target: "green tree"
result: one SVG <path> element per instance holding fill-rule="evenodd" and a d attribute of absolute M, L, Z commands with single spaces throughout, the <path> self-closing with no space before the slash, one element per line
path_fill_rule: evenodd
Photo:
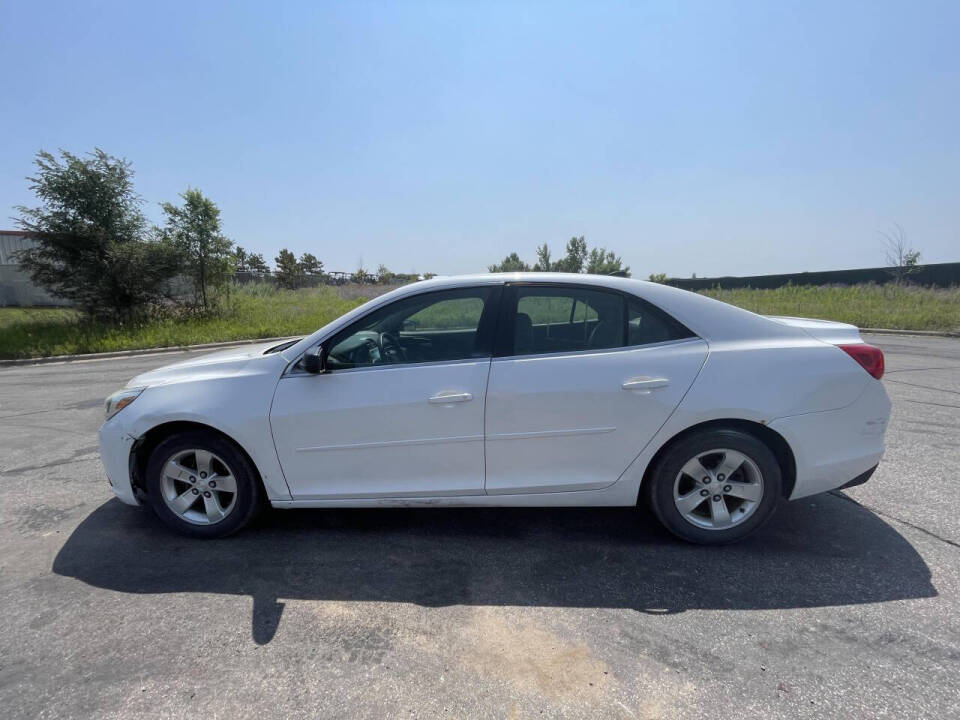
<path fill-rule="evenodd" d="M 19 227 L 35 235 L 36 246 L 19 253 L 18 261 L 36 284 L 45 288 L 55 296 L 72 301 L 88 314 L 108 319 L 129 318 L 164 300 L 169 279 L 176 269 L 176 253 L 164 242 L 151 240 L 141 208 L 142 201 L 132 187 L 133 170 L 128 162 L 97 149 L 83 158 L 61 150 L 58 158 L 42 150 L 35 155 L 36 175 L 27 179 L 41 204 L 33 208 L 17 206 Z"/>
<path fill-rule="evenodd" d="M 611 275 L 615 273 L 630 277 L 630 270 L 629 266 L 623 267 L 621 258 L 612 251 L 608 251 L 604 248 L 600 247 L 596 247 L 591 250 L 587 259 L 587 263 L 586 272 L 592 274 L 607 275 Z"/>
<path fill-rule="evenodd" d="M 396 278 L 395 274 L 388 269 L 384 264 L 379 264 L 376 275 L 378 284 L 390 284 Z"/>
<path fill-rule="evenodd" d="M 247 259 L 247 264 L 250 271 L 254 272 L 268 274 L 270 270 L 265 261 L 262 253 L 251 253 Z"/>
<path fill-rule="evenodd" d="M 184 260 L 184 273 L 191 278 L 194 286 L 194 302 L 206 310 L 211 306 L 214 292 L 222 288 L 229 279 L 232 242 L 222 234 L 219 208 L 198 189 L 189 188 L 179 196 L 184 202 L 183 207 L 163 202 L 161 206 L 166 217 L 166 225 L 161 231 L 162 236 L 176 248 Z"/>
<path fill-rule="evenodd" d="M 566 248 L 566 256 L 554 264 L 554 271 L 572 273 L 579 273 L 583 272 L 588 253 L 587 246 L 584 236 L 572 237 L 568 242 Z"/>
<path fill-rule="evenodd" d="M 553 271 L 554 267 L 551 261 L 551 252 L 546 242 L 537 249 L 537 255 L 538 259 L 533 268 L 534 271 L 545 272 Z"/>
<path fill-rule="evenodd" d="M 919 270 L 920 252 L 909 246 L 906 233 L 900 225 L 895 223 L 892 230 L 888 232 L 880 232 L 886 247 L 886 261 L 889 267 L 888 271 L 894 278 L 895 284 L 901 284 L 912 274 Z"/>
<path fill-rule="evenodd" d="M 667 273 L 653 273 L 649 275 L 649 281 L 661 284 L 665 284 L 667 280 Z"/>
<path fill-rule="evenodd" d="M 300 284 L 303 271 L 293 252 L 284 247 L 275 258 L 277 284 L 281 287 L 292 290 L 297 289 Z"/>
<path fill-rule="evenodd" d="M 234 249 L 233 255 L 234 259 L 234 267 L 236 272 L 243 272 L 249 270 L 248 261 L 249 255 L 245 249 L 238 245 Z"/>
<path fill-rule="evenodd" d="M 605 274 L 618 274 L 630 277 L 630 268 L 622 264 L 622 258 L 600 246 L 588 251 L 588 246 L 584 236 L 571 238 L 567 243 L 565 256 L 559 260 L 552 261 L 550 248 L 546 242 L 537 248 L 537 261 L 532 269 L 539 272 L 555 272 Z M 530 270 L 529 266 L 515 253 L 511 253 L 500 263 L 489 266 L 489 272 L 509 272 Z"/>
<path fill-rule="evenodd" d="M 374 280 L 374 276 L 361 266 L 351 275 L 351 281 L 358 284 L 372 283 Z"/>
<path fill-rule="evenodd" d="M 501 263 L 492 265 L 488 267 L 490 273 L 509 272 L 518 272 L 529 271 L 530 267 L 520 258 L 515 251 L 505 258 Z"/>
<path fill-rule="evenodd" d="M 308 275 L 321 275 L 323 271 L 323 263 L 318 260 L 312 253 L 303 253 L 300 258 L 299 263 L 302 272 Z"/>

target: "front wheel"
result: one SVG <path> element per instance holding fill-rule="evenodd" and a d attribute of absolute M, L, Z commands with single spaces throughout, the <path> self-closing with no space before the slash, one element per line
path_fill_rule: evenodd
<path fill-rule="evenodd" d="M 190 431 L 169 437 L 159 443 L 150 456 L 146 474 L 147 496 L 154 511 L 165 524 L 184 534 L 200 538 L 223 537 L 240 529 L 250 521 L 261 505 L 261 486 L 255 470 L 244 454 L 232 442 L 212 432 Z"/>
<path fill-rule="evenodd" d="M 667 450 L 652 469 L 648 487 L 648 497 L 654 513 L 665 527 L 680 538 L 700 544 L 725 544 L 738 541 L 758 529 L 772 515 L 781 497 L 782 479 L 779 464 L 770 449 L 754 436 L 738 430 L 720 429 L 696 433 L 681 440 Z"/>

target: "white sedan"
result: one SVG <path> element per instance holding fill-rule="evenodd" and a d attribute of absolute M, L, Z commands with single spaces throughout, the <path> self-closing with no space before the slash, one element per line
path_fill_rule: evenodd
<path fill-rule="evenodd" d="M 769 519 L 780 502 L 867 481 L 881 459 L 891 405 L 880 381 L 885 363 L 880 349 L 863 342 L 855 326 L 825 321 L 766 317 L 668 286 L 615 277 L 548 273 L 483 275 L 436 279 L 405 286 L 368 302 L 301 340 L 226 351 L 167 366 L 138 376 L 107 400 L 99 448 L 113 491 L 125 504 L 148 504 L 170 527 L 196 537 L 221 537 L 242 528 L 267 503 L 276 508 L 439 506 L 633 506 L 646 501 L 669 531 L 692 542 L 718 544 L 742 539 Z"/>

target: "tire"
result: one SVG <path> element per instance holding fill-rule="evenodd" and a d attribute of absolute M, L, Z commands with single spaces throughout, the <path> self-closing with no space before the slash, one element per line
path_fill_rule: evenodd
<path fill-rule="evenodd" d="M 656 517 L 674 535 L 690 542 L 707 545 L 722 545 L 739 541 L 756 531 L 772 516 L 782 496 L 782 473 L 775 456 L 768 446 L 749 433 L 732 429 L 712 429 L 692 434 L 677 441 L 656 460 L 647 482 L 647 498 Z"/>
<path fill-rule="evenodd" d="M 261 508 L 264 496 L 258 474 L 244 453 L 231 441 L 213 432 L 192 430 L 168 437 L 159 443 L 149 458 L 146 475 L 147 498 L 156 515 L 169 527 L 188 536 L 207 539 L 224 537 L 246 526 Z"/>

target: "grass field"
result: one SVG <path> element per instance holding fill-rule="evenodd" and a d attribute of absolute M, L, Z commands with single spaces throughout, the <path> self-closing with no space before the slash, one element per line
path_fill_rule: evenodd
<path fill-rule="evenodd" d="M 788 286 L 771 290 L 744 289 L 703 291 L 704 295 L 765 315 L 782 315 L 826 319 L 850 323 L 860 327 L 944 331 L 960 331 L 960 288 L 940 289 L 890 285 L 858 285 L 826 287 L 806 286 Z"/>
<path fill-rule="evenodd" d="M 30 309 L 0 308 L 0 359 L 115 351 L 119 350 L 187 345 L 232 340 L 307 334 L 362 303 L 364 298 L 346 299 L 335 288 L 325 287 L 295 291 L 275 291 L 262 286 L 245 286 L 234 290 L 220 315 L 210 317 L 170 318 L 129 325 L 107 325 L 85 321 L 75 311 L 59 309 Z"/>
<path fill-rule="evenodd" d="M 351 288 L 324 287 L 294 291 L 276 291 L 266 286 L 243 286 L 233 290 L 220 315 L 205 318 L 165 319 L 130 325 L 107 325 L 85 321 L 75 310 L 44 308 L 32 309 L 0 308 L 0 358 L 6 359 L 186 345 L 232 340 L 307 334 L 363 302 L 365 298 L 382 292 L 383 288 L 362 288 L 362 294 Z M 791 286 L 772 290 L 705 290 L 706 295 L 763 314 L 820 318 L 849 322 L 862 327 L 951 331 L 960 331 L 960 288 L 942 289 L 866 285 L 846 287 Z"/>

